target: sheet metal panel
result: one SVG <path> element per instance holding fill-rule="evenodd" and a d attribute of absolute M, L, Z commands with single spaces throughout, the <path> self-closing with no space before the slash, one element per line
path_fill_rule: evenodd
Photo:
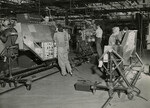
<path fill-rule="evenodd" d="M 35 42 L 43 42 L 48 41 L 46 42 L 52 41 L 52 36 L 53 38 L 52 33 L 49 26 L 40 24 L 21 24 L 22 31 L 24 36 L 28 36 L 28 39 L 30 36 L 31 40 L 33 40 Z"/>
<path fill-rule="evenodd" d="M 21 23 L 17 23 L 15 27 L 17 30 L 18 34 L 18 38 L 16 42 L 17 43 L 19 44 L 19 49 L 23 49 L 25 50 L 27 49 L 25 45 L 24 47 L 23 40 L 24 36 L 28 38 L 30 40 L 34 42 L 49 42 L 53 41 L 54 30 L 49 26 L 47 25 L 39 24 L 35 24 Z"/>
<path fill-rule="evenodd" d="M 122 43 L 123 49 L 123 57 L 127 62 L 129 59 L 136 50 L 137 36 L 137 30 L 128 30 L 126 34 L 125 33 L 125 37 Z"/>

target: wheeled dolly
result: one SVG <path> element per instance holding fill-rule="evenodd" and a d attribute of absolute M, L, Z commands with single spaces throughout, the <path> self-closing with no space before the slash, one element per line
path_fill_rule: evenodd
<path fill-rule="evenodd" d="M 95 92 L 97 90 L 104 90 L 108 91 L 109 97 L 102 107 L 102 108 L 106 108 L 107 106 L 113 98 L 116 93 L 118 93 L 119 98 L 121 93 L 125 93 L 130 101 L 131 100 L 134 98 L 134 93 L 136 93 L 136 96 L 140 97 L 145 100 L 147 101 L 146 99 L 140 96 L 141 91 L 135 86 L 135 85 L 138 80 L 140 76 L 143 71 L 143 64 L 137 53 L 135 53 L 135 57 L 137 61 L 138 59 L 138 63 L 140 63 L 140 67 L 137 71 L 136 69 L 136 73 L 132 79 L 132 80 L 127 79 L 127 74 L 131 71 L 133 71 L 136 66 L 137 62 L 131 62 L 134 64 L 131 64 L 126 68 L 123 67 L 123 59 L 116 51 L 112 50 L 105 52 L 101 59 L 99 60 L 103 60 L 105 54 L 106 56 L 107 54 L 108 61 L 104 63 L 102 63 L 100 68 L 103 68 L 104 72 L 105 73 L 106 73 L 107 78 L 106 82 L 106 86 L 101 85 L 96 83 L 95 84 L 91 86 L 91 90 Z M 139 64 L 138 65 L 139 67 Z"/>

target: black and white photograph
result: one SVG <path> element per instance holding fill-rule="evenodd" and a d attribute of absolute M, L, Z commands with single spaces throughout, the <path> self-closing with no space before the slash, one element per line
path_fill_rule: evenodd
<path fill-rule="evenodd" d="M 0 108 L 150 108 L 150 0 L 0 0 Z"/>

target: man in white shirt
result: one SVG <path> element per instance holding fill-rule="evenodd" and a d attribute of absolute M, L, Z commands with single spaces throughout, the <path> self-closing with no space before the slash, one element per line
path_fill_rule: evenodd
<path fill-rule="evenodd" d="M 102 55 L 102 50 L 101 43 L 102 39 L 103 31 L 100 26 L 101 25 L 96 25 L 97 29 L 96 30 L 96 47 L 99 59 Z"/>

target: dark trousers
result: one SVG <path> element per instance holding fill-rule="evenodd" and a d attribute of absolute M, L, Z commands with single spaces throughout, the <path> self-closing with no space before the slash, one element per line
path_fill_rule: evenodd
<path fill-rule="evenodd" d="M 96 38 L 96 47 L 98 55 L 98 57 L 99 59 L 102 55 L 102 49 L 101 44 L 102 38 Z"/>

